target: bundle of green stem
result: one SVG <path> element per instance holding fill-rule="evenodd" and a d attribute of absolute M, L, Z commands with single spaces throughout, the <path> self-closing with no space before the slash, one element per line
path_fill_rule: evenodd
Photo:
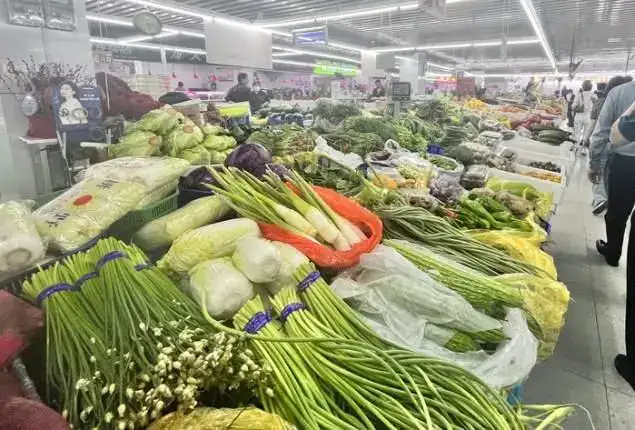
<path fill-rule="evenodd" d="M 429 247 L 436 253 L 487 275 L 496 275 L 514 273 L 526 273 L 537 275 L 542 274 L 542 270 L 529 263 L 517 260 L 504 252 L 496 248 L 478 241 L 451 225 L 444 219 L 436 216 L 422 208 L 410 206 L 379 207 L 374 210 L 384 223 L 384 237 L 388 239 L 397 239 L 406 240 Z"/>
<path fill-rule="evenodd" d="M 260 378 L 259 367 L 251 358 L 243 343 L 226 334 L 202 329 L 206 324 L 195 302 L 184 294 L 157 269 L 147 263 L 147 257 L 137 248 L 112 239 L 103 239 L 87 252 L 76 254 L 53 267 L 35 274 L 23 285 L 24 297 L 41 303 L 46 312 L 47 324 L 46 363 L 48 400 L 57 407 L 75 428 L 123 429 L 143 427 L 159 416 L 164 408 L 175 402 L 180 409 L 192 409 L 201 390 L 211 388 L 222 390 L 256 386 Z M 247 366 L 249 372 L 233 372 Z"/>
<path fill-rule="evenodd" d="M 270 172 L 260 180 L 248 172 L 233 168 L 221 170 L 210 169 L 211 174 L 222 187 L 208 186 L 217 193 L 225 197 L 228 204 L 242 216 L 260 222 L 277 225 L 295 234 L 330 245 L 337 250 L 348 250 L 355 244 L 367 238 L 359 228 L 338 214 L 329 206 L 324 201 L 301 176 L 294 172 L 289 175 L 290 181 L 300 193 L 294 193 L 277 175 Z"/>

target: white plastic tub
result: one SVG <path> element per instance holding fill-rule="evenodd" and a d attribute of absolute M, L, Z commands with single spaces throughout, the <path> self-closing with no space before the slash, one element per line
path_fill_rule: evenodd
<path fill-rule="evenodd" d="M 549 156 L 563 158 L 567 160 L 571 160 L 575 157 L 573 151 L 571 151 L 572 143 L 567 141 L 558 146 L 545 143 L 526 138 L 517 135 L 515 138 L 501 142 L 501 146 L 513 149 L 541 153 Z"/>
<path fill-rule="evenodd" d="M 553 174 L 560 176 L 560 183 L 553 182 L 566 187 L 566 173 L 562 166 L 558 166 L 561 168 L 561 172 L 554 172 L 525 165 L 516 163 L 514 166 L 515 172 L 520 174 L 529 172 Z M 551 181 L 545 180 L 549 183 Z M 533 179 L 539 179 L 538 177 Z"/>
<path fill-rule="evenodd" d="M 494 177 L 502 180 L 522 182 L 531 185 L 541 192 L 549 192 L 553 194 L 553 202 L 555 206 L 561 201 L 565 186 L 557 183 L 527 176 L 518 173 L 514 173 L 492 168 L 491 167 L 489 177 L 492 178 Z"/>

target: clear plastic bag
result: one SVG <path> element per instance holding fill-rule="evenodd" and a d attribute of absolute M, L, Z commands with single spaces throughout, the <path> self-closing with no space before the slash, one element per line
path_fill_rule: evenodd
<path fill-rule="evenodd" d="M 385 339 L 422 354 L 448 360 L 473 372 L 493 387 L 499 388 L 517 384 L 526 378 L 536 362 L 538 343 L 529 330 L 522 312 L 516 309 L 509 311 L 506 320 L 501 322 L 479 312 L 458 294 L 433 280 L 392 249 L 380 245 L 373 252 L 363 255 L 358 266 L 348 270 L 339 276 L 331 286 L 338 295 L 348 301 L 374 330 Z M 455 328 L 469 333 L 501 328 L 508 339 L 500 343 L 497 350 L 489 355 L 483 351 L 460 353 L 452 352 L 439 344 L 448 341 Z"/>
<path fill-rule="evenodd" d="M 37 231 L 36 225 L 31 213 L 31 207 L 33 202 L 25 201 L 26 202 L 11 201 L 0 204 L 0 231 L 3 233 L 0 236 L 0 272 L 15 272 L 31 265 L 44 257 L 46 251 L 46 247 Z"/>
<path fill-rule="evenodd" d="M 136 206 L 146 193 L 146 189 L 140 184 L 133 182 L 124 182 L 111 179 L 86 179 L 71 188 L 50 202 L 35 211 L 34 215 L 40 235 L 54 248 L 63 252 L 71 251 L 85 244 L 100 234 L 112 224 Z"/>
<path fill-rule="evenodd" d="M 79 180 L 88 179 L 110 179 L 118 181 L 128 181 L 140 183 L 145 186 L 148 192 L 157 188 L 165 184 L 176 180 L 190 168 L 190 163 L 186 160 L 178 158 L 162 157 L 140 158 L 142 157 L 122 157 L 93 165 L 80 173 Z"/>

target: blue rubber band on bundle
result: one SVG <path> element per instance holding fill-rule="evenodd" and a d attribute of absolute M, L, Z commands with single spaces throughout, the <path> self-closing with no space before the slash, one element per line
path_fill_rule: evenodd
<path fill-rule="evenodd" d="M 244 329 L 247 333 L 252 334 L 256 334 L 269 323 L 272 319 L 268 312 L 259 312 L 252 316 L 245 326 Z"/>
<path fill-rule="evenodd" d="M 152 263 L 150 262 L 145 262 L 147 263 L 142 263 L 135 266 L 135 270 L 140 271 L 152 267 Z"/>
<path fill-rule="evenodd" d="M 306 306 L 302 303 L 292 303 L 285 306 L 280 313 L 280 318 L 282 322 L 285 322 L 292 313 L 296 311 L 306 309 Z"/>
<path fill-rule="evenodd" d="M 98 276 L 98 272 L 94 271 L 92 272 L 86 273 L 86 274 L 82 276 L 75 282 L 74 287 L 77 290 L 81 289 L 83 283 L 89 280 Z"/>
<path fill-rule="evenodd" d="M 99 270 L 107 263 L 114 260 L 125 257 L 126 256 L 123 252 L 119 251 L 113 251 L 106 254 L 102 257 L 100 258 L 96 264 L 96 269 Z"/>
<path fill-rule="evenodd" d="M 41 305 L 43 301 L 52 295 L 59 292 L 66 291 L 73 291 L 76 289 L 73 285 L 66 283 L 58 283 L 60 284 L 55 284 L 44 289 L 39 293 L 36 299 L 38 305 Z"/>
<path fill-rule="evenodd" d="M 300 281 L 297 286 L 297 291 L 302 292 L 305 290 L 309 287 L 321 277 L 321 275 L 319 271 L 314 271 L 309 274 L 301 281 Z"/>

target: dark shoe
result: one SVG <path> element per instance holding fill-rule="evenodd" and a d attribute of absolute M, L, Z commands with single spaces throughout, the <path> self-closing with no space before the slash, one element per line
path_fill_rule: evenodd
<path fill-rule="evenodd" d="M 597 240 L 596 243 L 596 248 L 598 252 L 599 253 L 604 256 L 606 261 L 610 266 L 617 267 L 619 264 L 619 259 L 609 258 L 607 255 L 607 245 L 605 241 L 601 240 Z"/>
<path fill-rule="evenodd" d="M 594 204 L 592 209 L 592 213 L 595 215 L 599 215 L 606 210 L 607 206 L 607 202 L 606 200 L 604 201 L 600 201 Z"/>
<path fill-rule="evenodd" d="M 635 365 L 627 356 L 622 354 L 618 354 L 615 358 L 614 363 L 615 368 L 622 378 L 624 378 L 631 386 L 635 391 Z"/>

